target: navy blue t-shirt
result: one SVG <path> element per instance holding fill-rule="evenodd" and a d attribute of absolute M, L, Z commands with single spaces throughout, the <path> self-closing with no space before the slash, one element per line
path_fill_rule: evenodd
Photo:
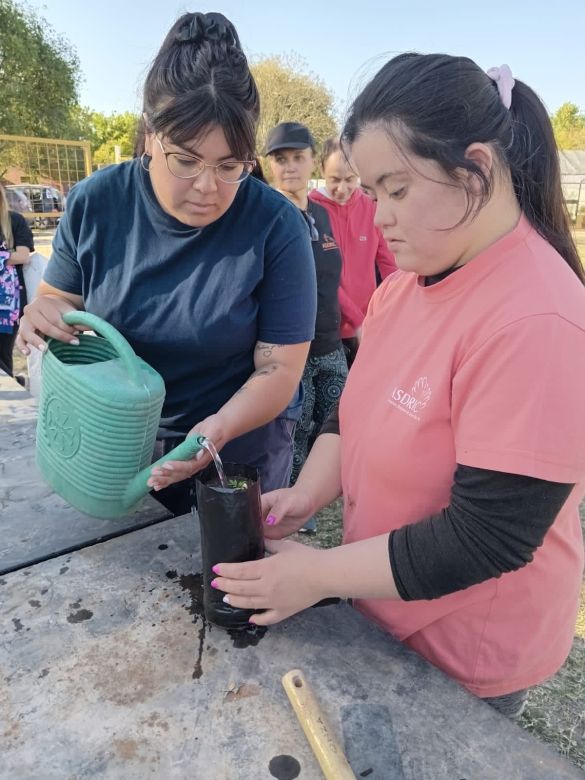
<path fill-rule="evenodd" d="M 251 176 L 241 183 L 232 205 L 222 217 L 205 228 L 190 228 L 163 211 L 155 197 L 148 173 L 135 160 L 101 170 L 75 186 L 68 197 L 67 208 L 54 238 L 52 255 L 43 279 L 55 288 L 83 296 L 85 309 L 111 323 L 126 337 L 136 352 L 162 375 L 167 389 L 161 422 L 162 435 L 185 434 L 198 422 L 215 412 L 240 388 L 254 370 L 253 355 L 256 341 L 287 345 L 313 340 L 316 311 L 315 268 L 306 224 L 296 208 L 277 192 Z"/>

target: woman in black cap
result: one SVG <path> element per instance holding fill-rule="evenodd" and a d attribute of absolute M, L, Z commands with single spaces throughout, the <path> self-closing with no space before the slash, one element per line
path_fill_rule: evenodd
<path fill-rule="evenodd" d="M 300 210 L 309 228 L 317 278 L 317 313 L 315 331 L 302 379 L 304 394 L 302 413 L 296 428 L 291 484 L 294 484 L 311 447 L 330 411 L 338 401 L 347 376 L 347 364 L 340 337 L 340 313 L 338 293 L 342 262 L 341 254 L 334 238 L 327 212 L 322 206 L 308 199 L 308 182 L 315 165 L 315 142 L 308 128 L 296 122 L 283 122 L 272 129 L 267 138 L 266 149 L 274 186 Z M 314 533 L 316 529 L 316 518 L 311 518 L 300 531 Z"/>

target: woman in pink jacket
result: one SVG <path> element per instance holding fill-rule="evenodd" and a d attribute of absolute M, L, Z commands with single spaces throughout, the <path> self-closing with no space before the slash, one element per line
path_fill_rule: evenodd
<path fill-rule="evenodd" d="M 375 204 L 359 188 L 359 178 L 350 166 L 340 147 L 339 139 L 332 138 L 325 141 L 321 157 L 322 172 L 325 179 L 325 187 L 312 191 L 309 197 L 328 211 L 335 239 L 341 251 L 343 262 L 339 293 L 341 313 L 341 334 L 346 350 L 349 366 L 353 361 L 361 335 L 361 327 L 371 297 L 376 287 L 376 268 L 382 280 L 397 269 L 394 257 L 387 247 L 379 229 L 374 224 Z"/>

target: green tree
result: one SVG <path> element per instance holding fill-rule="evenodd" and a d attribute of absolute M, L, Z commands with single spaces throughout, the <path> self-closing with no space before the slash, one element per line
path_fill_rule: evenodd
<path fill-rule="evenodd" d="M 79 60 L 72 46 L 34 11 L 11 0 L 0 0 L 0 133 L 7 134 L 71 138 L 71 113 L 77 103 L 80 78 Z"/>
<path fill-rule="evenodd" d="M 297 121 L 308 126 L 319 145 L 328 137 L 336 134 L 338 130 L 334 114 L 334 98 L 319 77 L 307 70 L 306 63 L 296 55 L 272 56 L 258 59 L 250 65 L 259 90 L 261 101 L 261 114 L 257 137 L 257 146 L 261 153 L 264 148 L 267 134 L 269 130 L 277 124 L 284 121 Z"/>
<path fill-rule="evenodd" d="M 578 106 L 569 102 L 565 102 L 551 118 L 556 141 L 559 149 L 585 149 L 585 114 L 580 113 Z"/>
<path fill-rule="evenodd" d="M 75 104 L 70 111 L 69 122 L 69 140 L 78 140 L 89 141 L 91 145 L 94 137 L 93 118 L 94 113 L 89 107 L 85 107 Z"/>
<path fill-rule="evenodd" d="M 71 119 L 75 139 L 89 141 L 94 165 L 115 163 L 115 147 L 120 146 L 121 157 L 130 157 L 133 152 L 139 115 L 130 112 L 106 114 L 94 111 L 86 107 L 76 106 L 72 112 Z"/>
<path fill-rule="evenodd" d="M 92 112 L 93 137 L 89 139 L 92 146 L 93 158 L 96 164 L 110 163 L 115 161 L 115 147 L 119 145 L 122 157 L 130 157 L 133 151 L 138 120 L 138 115 L 128 112 L 120 114 L 115 113 L 108 115 Z"/>

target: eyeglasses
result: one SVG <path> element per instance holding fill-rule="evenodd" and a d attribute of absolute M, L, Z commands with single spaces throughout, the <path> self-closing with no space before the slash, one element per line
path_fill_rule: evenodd
<path fill-rule="evenodd" d="M 318 230 L 316 226 L 315 220 L 311 214 L 307 211 L 301 210 L 301 212 L 306 221 L 309 228 L 311 242 L 319 241 L 320 238 Z"/>
<path fill-rule="evenodd" d="M 249 176 L 256 165 L 256 161 L 239 161 L 231 160 L 214 165 L 206 163 L 197 157 L 180 152 L 166 152 L 160 139 L 156 136 L 157 141 L 165 158 L 168 170 L 174 176 L 181 179 L 192 179 L 200 175 L 206 167 L 215 168 L 215 175 L 224 183 L 233 184 L 241 182 Z"/>

